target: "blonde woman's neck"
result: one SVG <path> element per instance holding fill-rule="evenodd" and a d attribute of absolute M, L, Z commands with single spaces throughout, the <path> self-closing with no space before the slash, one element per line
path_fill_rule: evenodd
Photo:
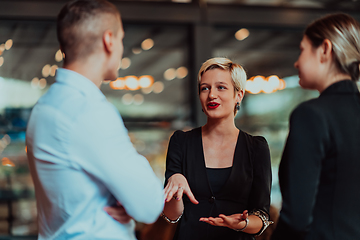
<path fill-rule="evenodd" d="M 224 119 L 208 119 L 207 123 L 202 127 L 202 132 L 203 136 L 226 136 L 237 135 L 239 131 L 235 124 L 233 116 L 232 118 Z"/>

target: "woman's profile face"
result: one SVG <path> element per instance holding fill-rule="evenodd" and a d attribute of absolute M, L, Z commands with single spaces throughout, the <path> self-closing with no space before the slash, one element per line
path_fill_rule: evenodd
<path fill-rule="evenodd" d="M 320 79 L 320 73 L 319 75 L 320 65 L 320 59 L 318 53 L 320 49 L 318 48 L 314 48 L 311 42 L 305 34 L 300 44 L 300 54 L 297 61 L 294 63 L 294 67 L 298 69 L 299 79 L 300 79 L 299 83 L 301 87 L 308 89 L 317 89 L 317 84 Z"/>
<path fill-rule="evenodd" d="M 201 81 L 199 86 L 200 92 L 199 96 L 203 111 L 210 118 L 225 118 L 231 116 L 233 119 L 234 115 L 234 110 L 236 103 L 241 101 L 242 93 L 234 93 L 234 89 L 230 72 L 228 71 L 217 68 L 206 71 L 202 76 Z"/>

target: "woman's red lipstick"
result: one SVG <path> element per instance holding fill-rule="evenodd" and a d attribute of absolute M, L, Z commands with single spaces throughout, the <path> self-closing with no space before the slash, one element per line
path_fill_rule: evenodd
<path fill-rule="evenodd" d="M 221 105 L 215 102 L 209 102 L 207 105 L 208 108 L 211 109 L 215 109 Z"/>

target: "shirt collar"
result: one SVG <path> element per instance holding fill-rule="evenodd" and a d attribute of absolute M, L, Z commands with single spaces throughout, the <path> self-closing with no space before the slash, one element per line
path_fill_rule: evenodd
<path fill-rule="evenodd" d="M 323 91 L 320 95 L 320 96 L 333 94 L 340 93 L 359 93 L 358 87 L 357 86 L 355 82 L 351 80 L 342 80 L 331 85 Z"/>
<path fill-rule="evenodd" d="M 90 97 L 93 98 L 104 99 L 105 97 L 104 95 L 96 85 L 90 80 L 84 76 L 74 71 L 68 69 L 62 68 L 58 68 L 56 74 L 56 82 L 63 84 L 65 84 L 71 87 L 76 89 L 85 95 Z"/>

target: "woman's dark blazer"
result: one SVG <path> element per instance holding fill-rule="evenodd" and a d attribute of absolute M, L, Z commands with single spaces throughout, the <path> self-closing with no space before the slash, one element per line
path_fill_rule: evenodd
<path fill-rule="evenodd" d="M 359 189 L 360 183 L 360 98 L 358 89 L 354 81 L 346 80 L 335 83 L 324 90 L 318 98 L 300 104 L 293 112 L 290 119 L 290 131 L 283 154 L 279 170 L 280 185 L 283 198 L 283 204 L 278 225 L 272 238 L 274 240 L 302 239 L 311 240 L 351 240 L 360 239 L 360 193 Z"/>
<path fill-rule="evenodd" d="M 236 213 L 241 213 L 245 210 L 261 209 L 268 213 L 270 202 L 271 178 L 271 167 L 269 149 L 266 140 L 262 137 L 254 137 L 242 131 L 239 134 L 234 155 L 233 167 L 229 177 L 225 185 L 218 194 L 213 194 L 208 180 L 204 158 L 201 132 L 201 128 L 197 128 L 187 132 L 176 131 L 171 138 L 169 144 L 166 162 L 166 180 L 174 174 L 179 173 L 183 174 L 186 178 L 193 193 L 199 204 L 195 205 L 189 201 L 188 197 L 184 195 L 183 199 L 184 203 L 184 213 L 178 224 L 174 239 L 188 240 L 237 239 L 253 239 L 253 236 L 224 227 L 216 227 L 203 222 L 199 222 L 199 217 L 215 217 L 221 214 L 230 215 Z"/>

